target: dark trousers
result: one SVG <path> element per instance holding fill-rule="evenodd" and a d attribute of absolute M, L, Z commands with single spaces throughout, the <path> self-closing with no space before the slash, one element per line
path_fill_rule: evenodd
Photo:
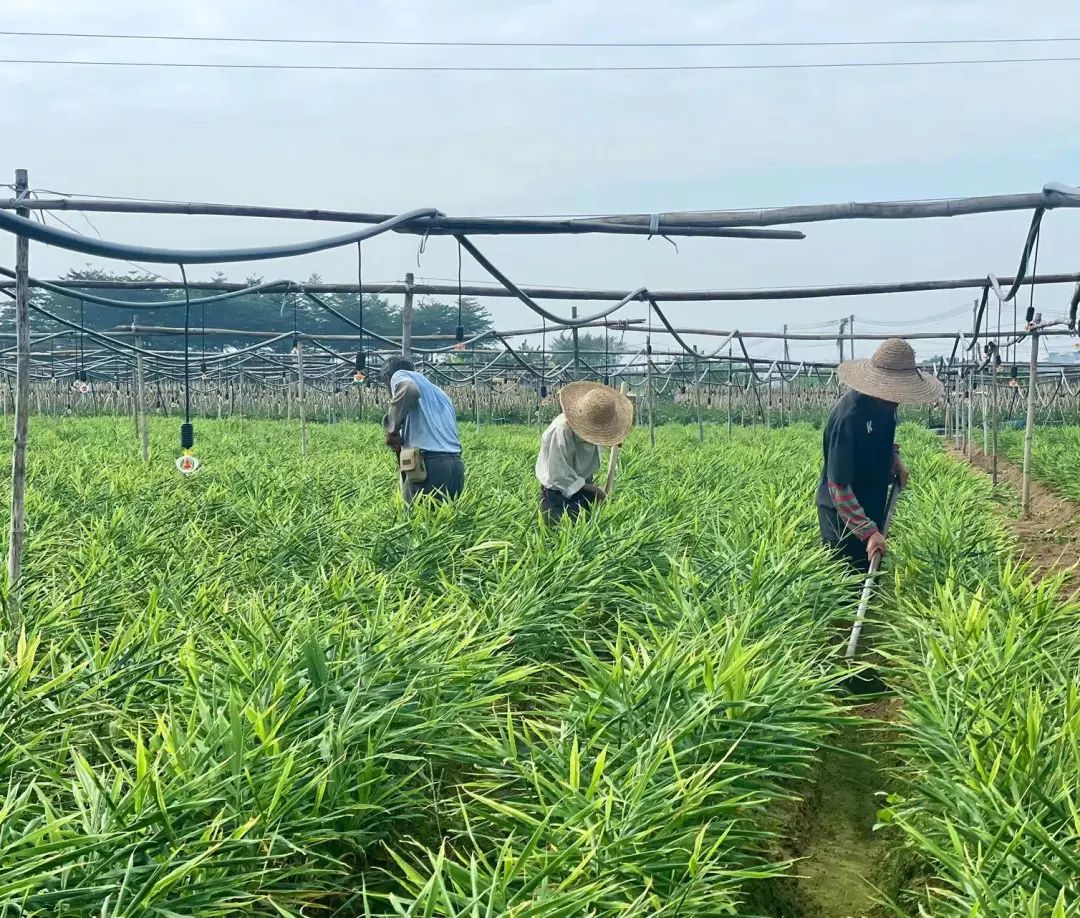
<path fill-rule="evenodd" d="M 869 558 L 867 557 L 865 544 L 853 535 L 845 534 L 844 524 L 835 509 L 818 506 L 818 515 L 822 542 L 832 550 L 836 556 L 844 561 L 854 570 L 864 575 L 869 573 Z"/>
<path fill-rule="evenodd" d="M 464 466 L 460 453 L 449 453 L 422 452 L 427 473 L 426 481 L 421 482 L 411 482 L 402 475 L 402 491 L 406 506 L 410 506 L 417 495 L 430 494 L 434 500 L 443 500 L 456 498 L 462 493 L 464 485 Z"/>
<path fill-rule="evenodd" d="M 569 497 L 559 491 L 542 487 L 540 505 L 544 519 L 549 524 L 555 524 L 564 514 L 574 519 L 584 510 L 590 507 L 595 501 L 595 495 L 581 490 Z"/>

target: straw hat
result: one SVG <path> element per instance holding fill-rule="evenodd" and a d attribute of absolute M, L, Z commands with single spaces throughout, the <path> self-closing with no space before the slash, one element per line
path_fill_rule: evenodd
<path fill-rule="evenodd" d="M 592 382 L 575 382 L 565 385 L 559 392 L 560 405 L 571 429 L 584 440 L 598 446 L 612 446 L 622 443 L 628 435 L 633 425 L 633 404 L 627 396 L 603 384 Z"/>
<path fill-rule="evenodd" d="M 905 341 L 898 338 L 890 338 L 882 343 L 871 358 L 844 362 L 838 369 L 838 374 L 842 382 L 858 392 L 893 403 L 922 404 L 936 402 L 943 394 L 943 385 L 938 379 L 917 369 L 913 348 Z"/>

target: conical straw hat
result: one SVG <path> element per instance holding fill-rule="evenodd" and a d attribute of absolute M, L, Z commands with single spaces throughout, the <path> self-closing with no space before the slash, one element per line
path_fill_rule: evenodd
<path fill-rule="evenodd" d="M 633 426 L 633 404 L 627 396 L 603 384 L 592 382 L 574 382 L 564 386 L 559 393 L 560 405 L 573 432 L 588 442 L 600 446 L 612 446 L 623 443 Z"/>
<path fill-rule="evenodd" d="M 890 338 L 882 343 L 871 358 L 844 362 L 838 369 L 838 374 L 842 382 L 854 390 L 892 403 L 921 404 L 936 402 L 943 395 L 943 385 L 938 379 L 919 370 L 912 347 L 904 339 Z"/>

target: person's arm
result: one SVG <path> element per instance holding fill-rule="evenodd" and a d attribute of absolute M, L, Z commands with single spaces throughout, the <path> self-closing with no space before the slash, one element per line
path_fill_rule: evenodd
<path fill-rule="evenodd" d="M 391 386 L 391 398 L 388 412 L 383 421 L 386 432 L 400 434 L 408 414 L 418 405 L 420 397 L 419 389 L 414 381 L 406 377 L 401 377 Z"/>
<path fill-rule="evenodd" d="M 383 420 L 383 424 L 386 435 L 385 440 L 387 445 L 396 451 L 400 451 L 403 445 L 402 433 L 407 416 L 418 404 L 420 396 L 419 389 L 413 380 L 403 376 L 391 383 L 391 399 L 389 409 Z"/>

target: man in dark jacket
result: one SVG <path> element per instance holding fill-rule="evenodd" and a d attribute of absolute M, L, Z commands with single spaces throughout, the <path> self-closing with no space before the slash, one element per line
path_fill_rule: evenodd
<path fill-rule="evenodd" d="M 816 494 L 821 539 L 860 572 L 868 572 L 871 557 L 886 550 L 886 539 L 883 533 L 889 485 L 895 478 L 901 488 L 907 485 L 908 469 L 899 457 L 899 447 L 895 442 L 897 405 L 936 402 L 942 394 L 941 381 L 918 370 L 911 345 L 899 338 L 885 340 L 871 359 L 846 362 L 838 368 L 839 377 L 850 388 L 833 407 L 823 435 L 824 462 Z"/>

